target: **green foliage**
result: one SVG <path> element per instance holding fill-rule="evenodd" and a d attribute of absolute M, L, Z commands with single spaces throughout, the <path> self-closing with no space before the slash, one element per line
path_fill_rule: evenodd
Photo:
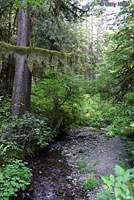
<path fill-rule="evenodd" d="M 110 101 L 102 100 L 99 94 L 93 96 L 91 95 L 86 95 L 88 94 L 84 95 L 81 108 L 82 112 L 83 121 L 88 125 L 95 127 L 103 127 L 107 125 L 107 121 L 108 123 L 112 122 L 112 121 L 114 117 L 113 112 L 115 109 L 115 108 Z"/>
<path fill-rule="evenodd" d="M 26 186 L 30 184 L 30 177 L 32 176 L 31 171 L 30 169 L 26 167 L 26 164 L 28 163 L 21 161 L 23 160 L 15 159 L 14 159 L 11 151 L 14 150 L 11 148 L 14 148 L 15 149 L 12 145 L 11 147 L 12 144 L 6 146 L 3 144 L 1 144 L 0 147 L 0 199 L 4 200 L 8 200 L 13 196 L 17 196 L 17 192 L 21 190 L 25 190 Z M 16 146 L 16 150 L 18 150 L 18 149 Z"/>
<path fill-rule="evenodd" d="M 87 162 L 86 161 L 82 161 L 80 162 L 79 163 L 78 161 L 77 166 L 81 173 L 87 166 Z"/>
<path fill-rule="evenodd" d="M 3 145 L 5 144 L 1 144 L 0 147 L 0 165 L 2 165 L 4 163 L 8 163 L 10 160 L 8 153 L 9 148 L 10 146 L 9 145 L 5 146 Z"/>
<path fill-rule="evenodd" d="M 9 117 L 10 113 L 11 99 L 10 97 L 6 96 L 7 97 L 3 96 L 0 96 L 0 121 L 1 123 L 0 128 L 1 126 L 2 125 L 8 122 Z"/>
<path fill-rule="evenodd" d="M 37 110 L 38 106 L 41 110 L 45 110 L 46 114 L 51 121 L 51 127 L 54 128 L 58 127 L 58 128 L 63 130 L 76 127 L 83 126 L 88 126 L 101 127 L 106 126 L 106 121 L 112 122 L 114 118 L 114 112 L 116 109 L 116 107 L 112 105 L 111 101 L 102 100 L 99 94 L 93 96 L 85 93 L 88 92 L 90 85 L 87 81 L 83 81 L 82 79 L 74 78 L 64 74 L 57 72 L 51 71 L 48 75 L 46 74 L 44 78 L 37 84 L 34 85 L 32 93 L 32 107 L 33 111 Z"/>
<path fill-rule="evenodd" d="M 114 25 L 117 27 L 115 32 L 107 34 L 106 41 L 108 45 L 104 52 L 103 58 L 97 64 L 95 68 L 96 76 L 96 80 L 92 81 L 90 89 L 92 94 L 100 93 L 101 99 L 107 102 L 112 100 L 113 102 L 112 110 L 108 111 L 111 123 L 106 134 L 109 137 L 119 134 L 125 136 L 133 138 L 134 128 L 134 113 L 133 109 L 134 103 L 134 78 L 133 80 L 134 73 L 133 50 L 133 45 L 132 43 L 134 30 L 133 21 L 133 16 L 134 6 L 132 3 L 130 6 L 122 8 L 120 13 L 117 16 L 115 24 L 113 24 L 113 29 L 115 28 Z"/>
<path fill-rule="evenodd" d="M 74 4 L 67 0 L 66 2 L 64 1 L 51 1 L 39 6 L 40 7 L 33 7 L 31 12 L 32 12 L 35 17 L 33 21 L 33 24 L 34 22 L 32 37 L 33 35 L 32 41 L 34 41 L 33 45 L 45 48 L 57 50 L 61 50 L 64 45 L 64 47 L 66 52 L 74 52 L 75 56 L 75 62 L 73 66 L 73 72 L 76 74 L 80 74 L 84 76 L 88 77 L 88 71 L 90 70 L 91 64 L 88 64 L 91 62 L 91 58 L 95 63 L 96 59 L 94 54 L 89 56 L 88 40 L 87 33 L 89 31 L 85 31 L 86 27 L 86 23 L 82 21 L 80 23 L 80 19 L 77 23 L 72 22 L 75 17 L 75 20 L 78 16 L 80 12 L 82 12 L 82 9 L 77 9 L 77 2 L 79 6 L 79 1 L 75 1 L 75 6 L 70 6 Z M 66 68 L 64 72 L 70 74 L 70 67 Z M 90 5 L 90 12 L 94 12 L 91 7 L 94 5 Z M 79 17 L 80 18 L 82 17 L 82 13 Z M 67 20 L 71 23 L 66 23 L 68 22 L 65 20 Z M 61 40 L 63 44 L 62 46 L 61 44 Z M 99 11 L 95 9 L 96 10 L 95 12 Z M 54 69 L 56 68 L 54 65 Z M 59 71 L 61 71 L 60 68 Z"/>
<path fill-rule="evenodd" d="M 53 129 L 62 130 L 62 132 L 71 127 L 71 125 L 77 123 L 81 118 L 81 103 L 84 91 L 83 80 L 77 78 L 73 78 L 65 74 L 53 71 L 49 71 L 51 73 L 44 75 L 44 77 L 38 84 L 34 85 L 32 93 L 32 109 L 36 111 L 38 107 L 42 110 L 45 110 L 47 116 L 49 117 L 51 126 Z"/>
<path fill-rule="evenodd" d="M 113 112 L 114 117 L 113 122 L 108 128 L 107 135 L 108 136 L 112 136 L 118 134 L 125 136 L 133 137 L 134 129 L 133 123 L 134 119 L 134 114 L 133 116 L 134 110 L 133 112 L 134 98 L 133 100 L 134 93 L 132 92 L 130 93 L 126 93 L 126 94 L 123 99 L 123 102 L 117 103 L 116 102 L 115 108 L 116 108 Z"/>
<path fill-rule="evenodd" d="M 32 174 L 31 173 L 30 169 L 25 166 L 27 164 L 26 162 L 22 162 L 22 160 L 19 160 L 15 159 L 17 160 L 12 160 L 12 162 L 8 164 L 7 165 L 3 164 L 0 169 L 0 199 L 5 200 L 9 200 L 11 196 L 17 196 L 17 192 L 20 190 L 25 190 L 26 186 L 30 184 L 30 178 Z"/>
<path fill-rule="evenodd" d="M 97 197 L 101 200 L 103 199 L 108 200 L 108 199 L 121 200 L 128 199 L 133 200 L 133 193 L 128 186 L 128 182 L 131 181 L 133 181 L 134 184 L 134 168 L 126 170 L 125 170 L 118 165 L 116 165 L 115 170 L 116 176 L 118 177 L 114 177 L 111 173 L 110 177 L 108 177 L 102 176 L 102 180 L 104 181 L 105 185 L 103 185 L 104 189 L 108 191 L 101 194 L 97 194 Z"/>
<path fill-rule="evenodd" d="M 16 116 L 14 116 L 14 117 L 10 123 L 8 123 L 8 125 L 2 127 L 1 143 L 2 142 L 3 142 L 10 145 L 10 149 L 12 145 L 12 148 L 16 147 L 14 143 L 16 142 L 17 146 L 24 150 L 24 151 L 37 145 L 42 148 L 46 146 L 52 139 L 54 135 L 53 134 L 51 129 L 49 126 L 49 122 L 47 118 L 41 115 L 36 115 L 27 112 L 19 118 Z M 13 132 L 13 133 L 9 138 L 8 136 L 10 132 L 11 129 Z"/>
<path fill-rule="evenodd" d="M 20 6 L 25 9 L 26 8 L 26 4 L 29 3 L 32 5 L 36 5 L 38 3 L 44 1 L 42 0 L 26 0 L 24 3 L 18 0 L 9 0 L 13 2 L 14 9 L 15 7 L 16 9 Z"/>
<path fill-rule="evenodd" d="M 92 190 L 99 186 L 99 181 L 96 179 L 87 179 L 87 180 L 83 185 L 84 189 L 87 190 Z"/>
<path fill-rule="evenodd" d="M 134 162 L 134 139 L 131 139 L 125 138 L 127 150 L 129 153 L 131 157 L 131 161 L 132 159 Z"/>
<path fill-rule="evenodd" d="M 115 200 L 115 195 L 109 191 L 104 191 L 103 193 L 99 193 L 97 194 L 97 198 L 100 200 Z"/>
<path fill-rule="evenodd" d="M 16 157 L 17 153 L 19 154 L 18 158 L 19 157 L 21 152 L 22 152 L 22 148 L 19 148 L 17 143 L 15 141 L 13 142 L 6 141 L 6 144 L 1 144 L 0 147 L 0 165 L 10 163 L 12 161 L 13 157 Z"/>
<path fill-rule="evenodd" d="M 108 47 L 105 52 L 105 56 L 103 58 L 101 62 L 100 61 L 97 68 L 96 68 L 98 83 L 98 91 L 100 91 L 104 97 L 112 97 L 118 101 L 122 101 L 125 94 L 129 92 L 133 92 L 133 85 L 134 81 L 133 78 L 134 72 L 133 51 L 133 45 L 131 41 L 133 40 L 134 27 L 133 24 L 133 16 L 134 6 L 132 3 L 132 5 L 128 7 L 124 7 L 117 17 L 117 21 L 115 23 L 118 28 L 113 34 L 109 34 L 109 36 L 108 40 L 110 41 Z"/>

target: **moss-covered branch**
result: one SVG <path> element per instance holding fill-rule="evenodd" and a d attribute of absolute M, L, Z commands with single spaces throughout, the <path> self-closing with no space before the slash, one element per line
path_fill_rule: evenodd
<path fill-rule="evenodd" d="M 11 54 L 18 55 L 27 55 L 28 57 L 28 66 L 31 72 L 33 68 L 33 64 L 35 61 L 41 64 L 41 62 L 44 62 L 48 67 L 50 63 L 53 67 L 54 66 L 54 64 L 56 68 L 60 61 L 61 62 L 66 65 L 68 64 L 64 61 L 67 60 L 69 60 L 71 64 L 74 62 L 74 53 L 66 53 L 58 51 L 45 49 L 41 48 L 34 47 L 30 47 L 18 46 L 12 45 L 8 43 L 0 42 L 0 53 L 4 53 L 2 54 L 7 55 Z M 1 61 L 0 64 L 0 71 L 2 67 Z"/>

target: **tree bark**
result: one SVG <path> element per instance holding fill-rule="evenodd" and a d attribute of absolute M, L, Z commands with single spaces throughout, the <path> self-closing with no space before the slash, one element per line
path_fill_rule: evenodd
<path fill-rule="evenodd" d="M 27 110 L 29 111 L 30 109 L 30 103 L 31 89 L 32 75 L 27 66 L 27 56 L 25 55 L 18 55 L 16 59 L 16 68 L 14 84 L 13 89 L 12 101 L 11 116 L 17 115 L 20 116 Z M 25 10 L 21 7 L 19 7 L 18 22 L 18 29 L 17 46 L 29 46 L 30 31 L 29 26 L 30 28 L 30 21 L 29 19 L 28 6 Z M 24 3 L 24 0 L 21 1 Z"/>

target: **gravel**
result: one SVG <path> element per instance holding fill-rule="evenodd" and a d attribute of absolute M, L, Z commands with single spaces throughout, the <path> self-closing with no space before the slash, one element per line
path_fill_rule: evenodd
<path fill-rule="evenodd" d="M 102 183 L 101 176 L 109 176 L 111 173 L 114 174 L 115 164 L 120 162 L 121 159 L 126 159 L 126 163 L 127 161 L 127 153 L 125 147 L 125 145 L 119 136 L 116 136 L 108 140 L 102 132 L 106 130 L 102 128 L 101 127 L 101 131 L 97 131 L 91 127 L 84 127 L 86 128 L 72 130 L 66 137 L 68 140 L 64 146 L 62 148 L 62 155 L 66 157 L 66 160 L 68 164 L 72 169 L 72 173 L 66 178 L 73 181 L 72 182 L 75 186 L 79 188 L 83 188 L 83 184 L 87 179 L 88 177 L 98 179 L 100 183 L 100 186 L 95 189 L 94 190 L 85 192 L 86 196 L 85 195 L 85 200 L 97 200 L 96 195 L 96 193 L 101 192 L 105 189 L 102 188 Z M 80 170 L 78 168 L 78 163 L 80 163 L 81 162 L 86 162 L 86 167 L 85 167 Z"/>

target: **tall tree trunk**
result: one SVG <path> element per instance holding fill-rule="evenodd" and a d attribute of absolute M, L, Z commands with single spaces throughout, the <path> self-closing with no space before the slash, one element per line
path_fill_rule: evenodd
<path fill-rule="evenodd" d="M 18 55 L 16 59 L 16 68 L 14 84 L 13 89 L 12 101 L 11 116 L 16 115 L 21 116 L 26 110 L 30 110 L 30 105 L 31 87 L 31 80 L 32 76 L 27 66 L 27 56 L 25 55 Z M 18 24 L 18 29 L 17 46 L 29 46 L 30 31 L 29 26 L 30 28 L 29 24 L 30 20 L 29 19 L 28 8 L 24 10 L 22 7 L 19 7 Z M 24 0 L 21 1 L 24 3 Z"/>

